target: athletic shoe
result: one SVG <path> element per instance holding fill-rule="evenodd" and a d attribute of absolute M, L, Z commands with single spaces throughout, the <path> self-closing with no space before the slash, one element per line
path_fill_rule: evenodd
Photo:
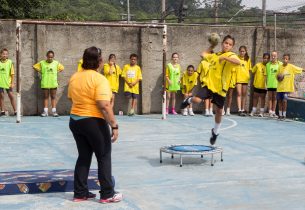
<path fill-rule="evenodd" d="M 216 135 L 214 132 L 214 129 L 211 130 L 210 144 L 213 145 L 214 145 L 219 134 Z"/>
<path fill-rule="evenodd" d="M 227 110 L 226 115 L 229 116 L 231 115 L 229 110 Z"/>
<path fill-rule="evenodd" d="M 135 115 L 134 111 L 135 110 L 131 109 L 128 114 L 128 116 L 132 116 Z"/>
<path fill-rule="evenodd" d="M 100 199 L 99 202 L 104 204 L 109 203 L 114 203 L 122 201 L 123 197 L 124 196 L 120 193 L 118 192 L 114 192 L 116 193 L 111 197 L 106 199 Z"/>
<path fill-rule="evenodd" d="M 1 111 L 1 116 L 4 116 L 5 115 L 5 111 Z"/>
<path fill-rule="evenodd" d="M 252 112 L 248 115 L 252 117 L 254 116 L 254 113 Z"/>
<path fill-rule="evenodd" d="M 172 109 L 172 112 L 170 112 L 174 115 L 175 115 L 179 114 L 174 110 L 176 109 Z"/>
<path fill-rule="evenodd" d="M 80 198 L 75 197 L 73 198 L 73 202 L 78 202 L 85 201 L 89 199 L 95 198 L 96 196 L 96 194 L 94 194 L 90 192 L 89 192 L 87 196 Z"/>
<path fill-rule="evenodd" d="M 240 114 L 240 116 L 246 116 L 246 112 L 245 111 L 241 111 Z"/>
<path fill-rule="evenodd" d="M 47 117 L 48 115 L 48 113 L 44 112 L 41 114 L 41 117 Z"/>
<path fill-rule="evenodd" d="M 193 109 L 189 109 L 188 112 L 190 116 L 194 116 L 195 115 L 193 111 Z"/>
<path fill-rule="evenodd" d="M 259 117 L 263 117 L 263 113 L 261 113 L 257 116 Z"/>
<path fill-rule="evenodd" d="M 56 112 L 54 112 L 52 113 L 53 117 L 59 117 L 58 113 Z"/>
<path fill-rule="evenodd" d="M 191 104 L 188 102 L 191 97 L 186 97 L 188 98 L 184 99 L 180 106 L 180 109 L 184 109 Z"/>
<path fill-rule="evenodd" d="M 275 118 L 279 117 L 274 113 L 272 113 L 271 117 Z"/>
<path fill-rule="evenodd" d="M 214 115 L 213 111 L 210 111 L 209 116 L 213 117 Z"/>
<path fill-rule="evenodd" d="M 187 116 L 188 114 L 186 107 L 184 110 L 183 108 L 182 114 L 183 116 Z"/>

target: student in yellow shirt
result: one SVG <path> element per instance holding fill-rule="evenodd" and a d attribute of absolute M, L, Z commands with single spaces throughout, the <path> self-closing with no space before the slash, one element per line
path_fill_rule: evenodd
<path fill-rule="evenodd" d="M 284 54 L 283 57 L 283 63 L 280 67 L 278 71 L 276 76 L 278 81 L 277 92 L 277 98 L 279 110 L 279 119 L 284 120 L 286 117 L 287 104 L 288 94 L 293 92 L 295 91 L 294 87 L 294 83 L 295 75 L 304 72 L 305 70 L 289 63 L 290 59 L 290 54 Z"/>
<path fill-rule="evenodd" d="M 181 67 L 179 63 L 179 57 L 178 53 L 173 53 L 171 58 L 172 58 L 170 63 L 167 64 L 166 71 L 166 90 L 167 95 L 166 102 L 166 114 L 168 114 L 169 112 L 169 104 L 171 99 L 171 102 L 172 108 L 170 113 L 176 115 L 178 113 L 175 111 L 176 97 L 176 93 L 179 89 L 180 91 L 180 81 Z"/>
<path fill-rule="evenodd" d="M 185 99 L 192 96 L 192 92 L 193 88 L 197 85 L 197 80 L 198 76 L 197 71 L 196 73 L 193 65 L 189 65 L 187 68 L 187 69 L 183 74 L 182 78 L 181 79 L 182 88 L 182 92 L 184 96 L 184 100 Z M 190 116 L 194 116 L 194 113 L 192 108 L 192 104 L 191 103 L 188 107 L 188 108 L 189 109 L 185 108 L 182 113 L 183 116 L 187 116 L 189 114 Z"/>
<path fill-rule="evenodd" d="M 240 46 L 239 51 L 239 57 L 241 64 L 239 68 L 237 68 L 236 77 L 236 82 L 237 98 L 238 112 L 240 116 L 246 116 L 245 110 L 245 106 L 247 94 L 248 85 L 250 78 L 250 72 L 252 67 L 251 64 L 251 60 L 248 54 L 246 46 Z"/>
<path fill-rule="evenodd" d="M 258 63 L 253 67 L 252 72 L 254 76 L 253 83 L 253 92 L 254 90 L 253 97 L 253 105 L 252 110 L 250 114 L 250 116 L 254 116 L 255 113 L 256 115 L 257 109 L 258 101 L 260 101 L 260 110 L 259 117 L 263 117 L 265 105 L 265 100 L 267 91 L 266 82 L 266 64 L 269 62 L 270 58 L 270 54 L 268 53 L 264 53 L 263 56 L 263 62 Z"/>
<path fill-rule="evenodd" d="M 4 91 L 6 91 L 10 100 L 12 107 L 13 107 L 14 115 L 16 115 L 16 107 L 14 98 L 13 94 L 14 82 L 14 67 L 11 59 L 8 59 L 9 51 L 5 48 L 0 51 L 0 97 L 1 115 L 5 115 L 4 104 Z"/>
<path fill-rule="evenodd" d="M 77 72 L 79 72 L 83 71 L 82 65 L 83 63 L 83 59 L 80 59 L 78 62 Z M 102 58 L 101 55 L 101 49 L 100 48 L 96 48 L 98 49 L 98 52 L 100 56 L 100 58 Z M 101 68 L 102 67 L 99 67 L 98 72 L 100 72 Z"/>
<path fill-rule="evenodd" d="M 50 51 L 48 51 L 46 55 L 47 59 L 41 61 L 33 66 L 34 70 L 38 71 L 41 75 L 41 87 L 43 91 L 44 96 L 43 103 L 44 107 L 43 111 L 41 115 L 43 117 L 47 117 L 48 115 L 48 107 L 49 95 L 51 98 L 52 114 L 54 118 L 60 116 L 57 114 L 56 107 L 56 95 L 58 84 L 58 72 L 60 72 L 64 70 L 64 66 L 60 63 L 58 61 L 54 60 L 54 53 L 51 49 Z"/>
<path fill-rule="evenodd" d="M 210 65 L 208 61 L 205 59 L 203 59 L 200 63 L 197 69 L 197 73 L 200 74 L 199 79 L 200 82 L 202 87 L 206 86 L 207 81 L 208 77 L 209 65 Z M 214 116 L 213 111 L 212 99 L 211 98 L 207 98 L 205 99 L 204 100 L 204 108 L 205 110 L 204 115 L 208 117 L 209 116 Z"/>
<path fill-rule="evenodd" d="M 114 106 L 115 96 L 118 92 L 119 88 L 119 80 L 120 76 L 122 73 L 122 71 L 119 65 L 116 64 L 116 55 L 114 54 L 110 54 L 109 56 L 108 63 L 105 63 L 104 66 L 103 71 L 105 76 L 109 82 L 112 90 L 112 95 L 111 104 L 113 108 Z"/>
<path fill-rule="evenodd" d="M 137 99 L 139 95 L 139 83 L 142 79 L 142 75 L 140 66 L 137 65 L 137 63 L 138 55 L 134 54 L 130 54 L 130 64 L 126 64 L 123 69 L 122 73 L 122 77 L 123 77 L 125 81 L 124 88 L 124 94 L 130 101 L 131 99 L 131 108 L 129 112 L 128 113 L 129 116 L 133 116 L 135 114 L 135 110 L 137 103 Z"/>
<path fill-rule="evenodd" d="M 183 101 L 180 107 L 182 109 L 186 108 L 189 104 L 194 103 L 199 103 L 206 98 L 211 97 L 212 99 L 212 103 L 216 104 L 215 121 L 214 127 L 211 131 L 210 144 L 214 145 L 218 136 L 222 118 L 222 114 L 226 95 L 228 90 L 230 86 L 230 82 L 234 68 L 238 65 L 240 65 L 240 61 L 237 55 L 231 51 L 235 43 L 235 40 L 232 36 L 228 35 L 224 37 L 221 48 L 222 48 L 222 51 L 218 53 L 211 53 L 216 45 L 211 45 L 207 50 L 202 53 L 202 57 L 206 59 L 210 64 L 209 69 L 209 73 L 206 86 L 202 87 L 194 97 L 189 97 Z"/>

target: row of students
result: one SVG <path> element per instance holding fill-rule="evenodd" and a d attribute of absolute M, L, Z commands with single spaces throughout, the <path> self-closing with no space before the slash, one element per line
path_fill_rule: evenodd
<path fill-rule="evenodd" d="M 128 110 L 128 115 L 131 116 L 135 115 L 135 111 L 137 104 L 137 100 L 139 96 L 139 84 L 142 79 L 142 71 L 139 65 L 137 65 L 138 59 L 138 55 L 134 54 L 130 54 L 130 63 L 125 65 L 122 70 L 116 62 L 116 54 L 110 54 L 108 60 L 104 65 L 99 67 L 99 71 L 102 72 L 109 82 L 112 91 L 112 95 L 111 104 L 113 108 L 116 96 L 119 91 L 119 85 L 120 77 L 124 78 L 124 94 L 129 100 L 131 107 L 129 111 Z M 82 59 L 78 63 L 78 72 L 83 71 L 82 64 Z M 100 54 L 101 52 L 100 48 L 99 50 Z"/>

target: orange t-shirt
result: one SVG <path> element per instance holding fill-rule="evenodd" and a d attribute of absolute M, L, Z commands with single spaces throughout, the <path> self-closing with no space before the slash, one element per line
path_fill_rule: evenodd
<path fill-rule="evenodd" d="M 100 118 L 104 118 L 103 114 L 98 107 L 96 101 L 101 100 L 110 101 L 112 96 L 112 92 L 108 81 L 105 77 L 94 70 L 85 70 L 81 72 L 76 72 L 71 78 L 69 83 L 68 92 L 68 98 L 72 99 L 72 104 L 71 113 L 78 116 L 95 117 Z"/>

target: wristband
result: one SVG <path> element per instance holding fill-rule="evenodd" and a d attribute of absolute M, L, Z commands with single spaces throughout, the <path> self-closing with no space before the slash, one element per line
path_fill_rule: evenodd
<path fill-rule="evenodd" d="M 118 129 L 119 128 L 117 124 L 116 126 L 110 128 L 113 130 Z"/>

